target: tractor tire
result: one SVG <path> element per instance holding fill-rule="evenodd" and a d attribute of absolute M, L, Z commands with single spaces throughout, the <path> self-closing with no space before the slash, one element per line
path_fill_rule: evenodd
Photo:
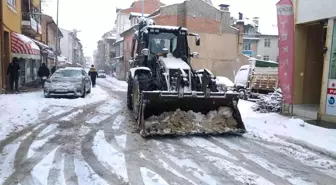
<path fill-rule="evenodd" d="M 128 79 L 127 84 L 128 82 L 127 93 L 127 106 L 129 110 L 133 110 L 132 101 L 132 94 L 133 82 L 131 78 L 131 76 L 129 76 Z"/>
<path fill-rule="evenodd" d="M 148 89 L 150 85 L 151 81 L 150 75 L 146 73 L 139 73 L 141 74 L 137 74 L 133 80 L 132 87 L 132 105 L 133 115 L 136 120 L 138 120 L 139 110 L 139 101 L 141 94 L 142 91 L 144 90 L 148 90 Z"/>

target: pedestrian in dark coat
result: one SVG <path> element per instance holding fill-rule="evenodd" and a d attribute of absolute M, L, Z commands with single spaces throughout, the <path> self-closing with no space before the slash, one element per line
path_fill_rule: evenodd
<path fill-rule="evenodd" d="M 42 63 L 42 64 L 39 69 L 38 71 L 38 75 L 41 79 L 42 83 L 42 88 L 44 88 L 44 84 L 46 79 L 50 76 L 50 72 L 49 68 L 44 64 L 46 63 Z"/>
<path fill-rule="evenodd" d="M 96 77 L 97 79 L 98 74 L 95 67 L 93 66 L 95 65 L 92 65 L 89 71 L 88 75 L 90 76 L 93 88 L 94 86 L 95 88 L 96 81 Z"/>
<path fill-rule="evenodd" d="M 18 82 L 20 74 L 19 58 L 14 57 L 12 61 L 9 65 L 7 69 L 7 76 L 11 77 L 10 78 L 10 88 L 13 93 L 14 91 L 14 85 L 15 87 L 15 93 L 18 93 Z"/>

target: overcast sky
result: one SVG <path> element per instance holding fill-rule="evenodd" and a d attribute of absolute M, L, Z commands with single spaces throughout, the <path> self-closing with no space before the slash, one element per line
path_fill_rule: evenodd
<path fill-rule="evenodd" d="M 76 29 L 81 31 L 78 35 L 82 41 L 84 48 L 84 52 L 86 56 L 92 56 L 93 52 L 96 48 L 97 42 L 101 37 L 103 33 L 107 32 L 113 28 L 116 15 L 115 13 L 116 7 L 121 8 L 128 8 L 134 0 L 59 0 L 59 27 L 70 30 Z M 276 9 L 275 5 L 279 0 L 212 0 L 214 6 L 218 7 L 219 4 L 229 4 L 230 6 L 231 15 L 238 16 L 238 12 L 242 12 L 244 16 L 251 17 L 257 16 L 260 17 L 260 27 L 265 28 L 276 24 Z M 53 17 L 56 23 L 57 0 L 46 0 L 47 2 L 43 7 L 43 12 Z M 164 3 L 169 4 L 181 2 L 185 0 L 160 0 Z"/>

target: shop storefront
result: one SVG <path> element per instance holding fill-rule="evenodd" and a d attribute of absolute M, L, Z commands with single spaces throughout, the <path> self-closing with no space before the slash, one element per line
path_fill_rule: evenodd
<path fill-rule="evenodd" d="M 333 24 L 332 31 L 332 35 L 330 51 L 330 57 L 329 69 L 327 70 L 328 74 L 329 72 L 327 81 L 326 106 L 325 111 L 326 115 L 332 116 L 336 116 L 336 24 L 336 20 L 332 20 Z"/>
<path fill-rule="evenodd" d="M 37 72 L 41 62 L 40 48 L 36 45 L 34 41 L 28 37 L 24 36 L 24 35 L 13 32 L 11 34 L 11 56 L 12 58 L 16 57 L 20 60 L 19 64 L 21 69 L 21 72 L 19 80 L 19 87 L 22 87 L 29 84 L 34 83 L 34 81 L 38 79 L 38 77 Z M 9 87 L 8 84 L 7 87 Z"/>
<path fill-rule="evenodd" d="M 294 0 L 295 14 L 294 50 L 293 77 L 293 114 L 313 120 L 336 123 L 336 18 L 336 12 L 331 8 L 324 8 L 327 7 L 333 7 L 334 0 L 325 0 L 322 7 L 319 1 Z"/>

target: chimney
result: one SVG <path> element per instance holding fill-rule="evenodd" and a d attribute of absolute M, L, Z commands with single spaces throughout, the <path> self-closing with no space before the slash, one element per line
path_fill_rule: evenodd
<path fill-rule="evenodd" d="M 230 5 L 225 4 L 221 4 L 219 5 L 220 9 L 220 10 L 225 11 L 229 12 L 227 11 L 229 11 L 229 7 Z"/>
<path fill-rule="evenodd" d="M 253 17 L 252 20 L 255 25 L 256 31 L 259 31 L 259 17 Z"/>
<path fill-rule="evenodd" d="M 238 12 L 239 16 L 238 20 L 243 20 L 243 15 L 240 11 L 239 14 Z"/>

